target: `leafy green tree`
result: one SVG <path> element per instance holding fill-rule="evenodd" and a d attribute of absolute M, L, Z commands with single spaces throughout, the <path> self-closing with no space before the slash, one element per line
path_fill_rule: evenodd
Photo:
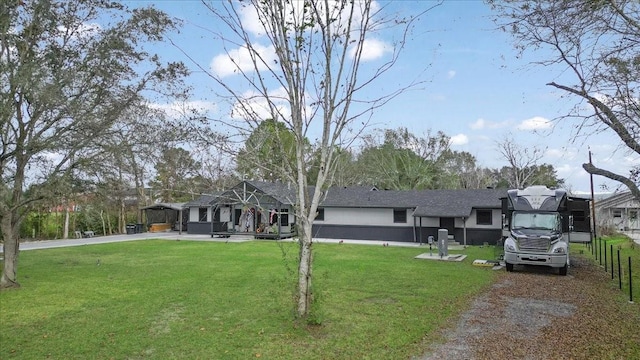
<path fill-rule="evenodd" d="M 295 138 L 293 132 L 287 128 L 285 123 L 277 121 L 273 119 L 268 119 L 261 122 L 246 140 L 243 149 L 239 151 L 236 157 L 237 168 L 236 171 L 242 177 L 246 176 L 251 179 L 266 181 L 289 181 L 289 177 L 278 169 L 287 169 L 291 172 L 295 167 Z"/>
<path fill-rule="evenodd" d="M 153 8 L 129 9 L 123 4 L 98 0 L 72 1 L 38 0 L 5 0 L 0 3 L 0 173 L 3 180 L 0 184 L 0 225 L 4 247 L 4 261 L 0 287 L 18 287 L 17 272 L 20 223 L 31 207 L 44 199 L 58 197 L 57 186 L 81 166 L 101 166 L 93 160 L 100 152 L 99 144 L 109 135 L 109 130 L 125 110 L 138 103 L 144 92 L 172 82 L 184 74 L 184 67 L 180 64 L 162 64 L 159 58 L 144 51 L 139 44 L 149 41 L 161 41 L 165 32 L 174 28 L 174 23 L 166 14 Z M 24 191 L 28 183 L 33 191 Z"/>
<path fill-rule="evenodd" d="M 191 154 L 187 150 L 180 148 L 168 148 L 163 151 L 161 157 L 155 166 L 156 174 L 155 178 L 150 183 L 155 192 L 159 193 L 163 202 L 176 202 L 185 201 L 193 198 L 193 194 L 199 194 L 200 189 L 196 188 L 198 181 L 198 171 L 201 166 L 201 164 L 192 158 Z"/>
<path fill-rule="evenodd" d="M 414 189 L 430 189 L 441 188 L 446 181 L 445 175 L 441 170 L 441 156 L 448 148 L 449 137 L 440 132 L 433 136 L 428 135 L 424 138 L 417 137 L 405 128 L 400 128 L 396 130 L 387 129 L 378 131 L 383 136 L 369 135 L 365 138 L 365 145 L 357 159 L 359 173 L 362 177 L 361 182 L 365 184 L 372 184 L 381 188 L 401 190 Z"/>
<path fill-rule="evenodd" d="M 440 156 L 440 162 L 442 165 L 441 171 L 443 171 L 451 188 L 472 189 L 480 189 L 495 186 L 494 177 L 490 169 L 478 167 L 476 157 L 467 152 L 462 152 L 447 150 Z"/>

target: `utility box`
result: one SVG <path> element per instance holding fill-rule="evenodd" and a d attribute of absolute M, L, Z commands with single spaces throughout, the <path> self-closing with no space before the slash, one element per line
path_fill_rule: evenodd
<path fill-rule="evenodd" d="M 439 229 L 438 232 L 438 246 L 439 256 L 441 257 L 448 256 L 448 230 L 446 229 Z"/>

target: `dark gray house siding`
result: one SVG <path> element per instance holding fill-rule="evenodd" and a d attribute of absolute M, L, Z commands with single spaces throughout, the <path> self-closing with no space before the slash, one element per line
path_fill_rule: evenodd
<path fill-rule="evenodd" d="M 313 236 L 317 238 L 342 239 L 379 240 L 405 242 L 409 242 L 413 241 L 413 229 L 405 227 L 366 226 L 360 225 L 348 225 L 314 224 L 312 228 Z"/>

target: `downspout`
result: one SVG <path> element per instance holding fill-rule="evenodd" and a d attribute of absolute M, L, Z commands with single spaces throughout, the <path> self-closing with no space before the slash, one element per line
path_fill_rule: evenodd
<path fill-rule="evenodd" d="M 178 212 L 178 220 L 179 224 L 178 228 L 179 230 L 179 235 L 182 235 L 182 227 L 183 213 L 183 209 L 180 209 Z"/>
<path fill-rule="evenodd" d="M 466 222 L 468 218 L 463 216 L 462 218 L 463 222 L 463 244 L 466 249 L 467 243 L 467 233 Z"/>
<path fill-rule="evenodd" d="M 416 219 L 414 215 L 413 218 L 413 227 L 412 225 L 413 231 L 413 242 L 417 242 L 416 235 Z M 414 208 L 414 212 L 415 214 L 415 210 Z"/>

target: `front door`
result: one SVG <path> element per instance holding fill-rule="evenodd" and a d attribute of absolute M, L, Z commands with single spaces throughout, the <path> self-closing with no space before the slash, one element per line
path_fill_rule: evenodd
<path fill-rule="evenodd" d="M 440 221 L 440 229 L 447 229 L 448 231 L 448 235 L 454 235 L 455 225 L 455 218 L 447 218 L 449 217 L 443 218 L 441 216 Z"/>

